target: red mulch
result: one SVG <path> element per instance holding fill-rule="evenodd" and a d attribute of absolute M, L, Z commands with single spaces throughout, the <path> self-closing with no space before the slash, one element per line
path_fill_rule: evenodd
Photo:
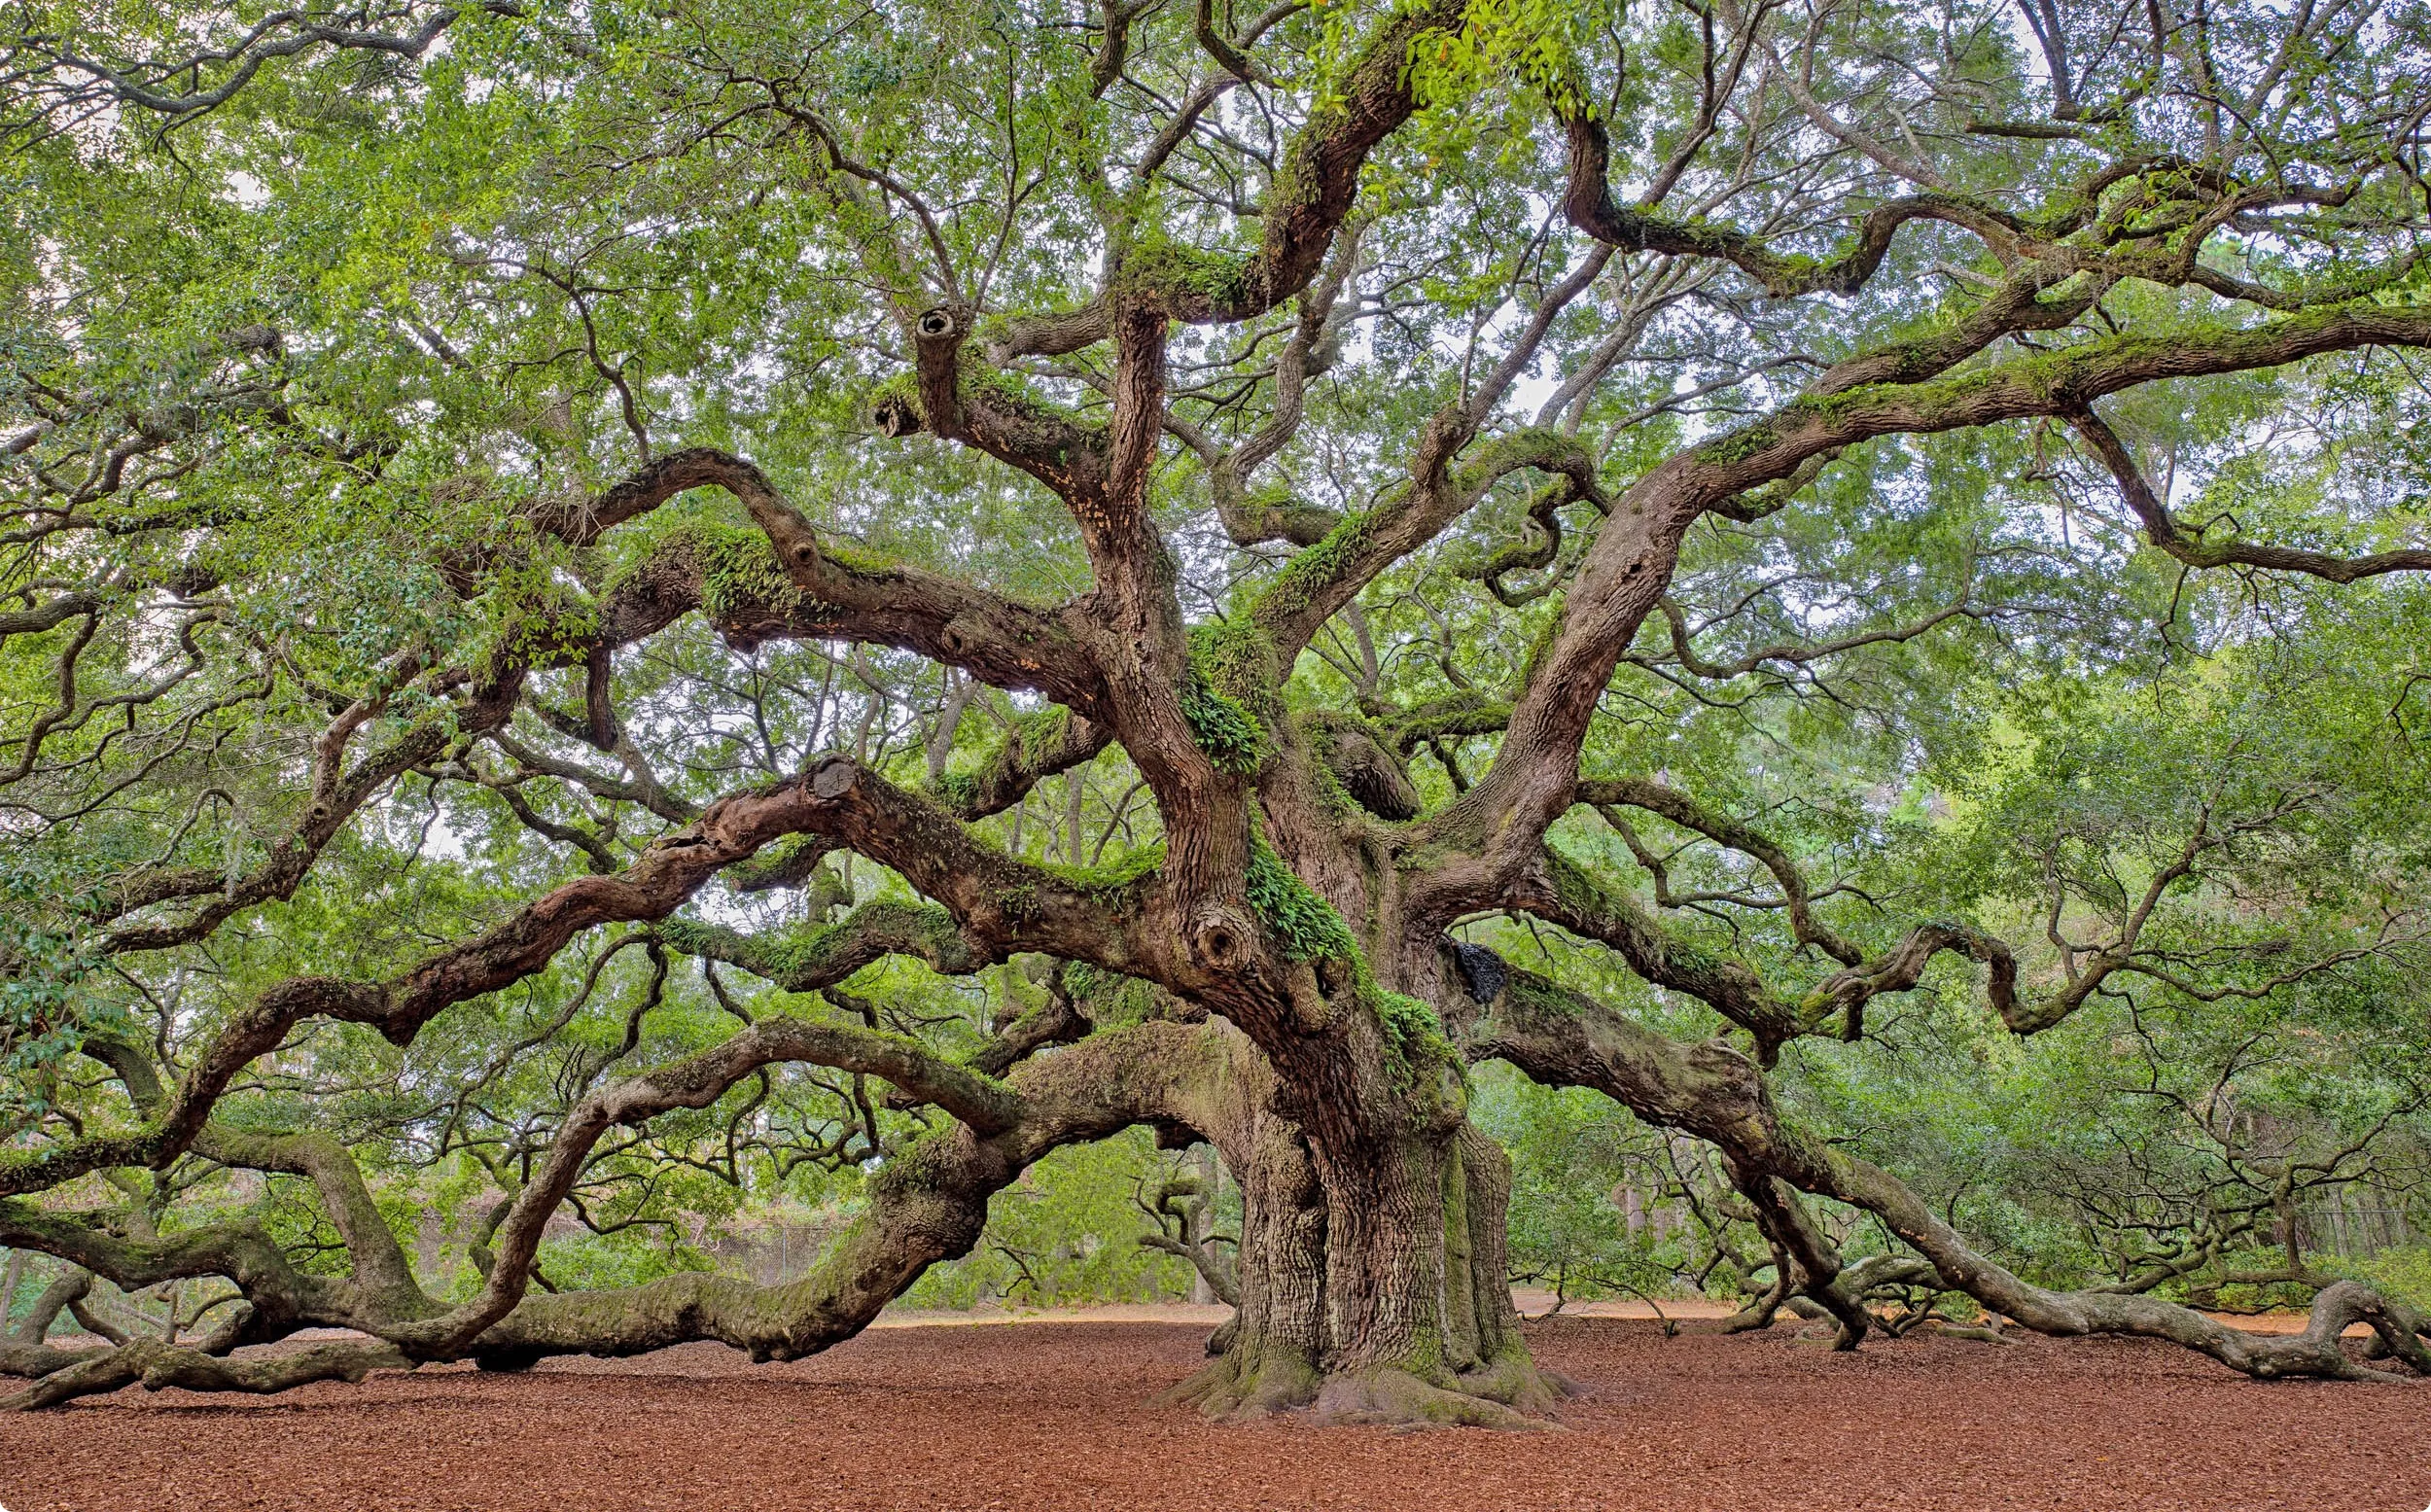
<path fill-rule="evenodd" d="M 2431 1500 L 2431 1385 L 2255 1384 L 2171 1346 L 2127 1341 L 1901 1341 L 1840 1355 L 1771 1335 L 1664 1339 L 1650 1322 L 1563 1319 L 1532 1326 L 1539 1357 L 1592 1389 L 1563 1414 L 1568 1432 L 1533 1434 L 1277 1425 L 1219 1427 L 1146 1400 L 1200 1362 L 1201 1328 L 1131 1323 L 918 1328 L 874 1332 L 813 1360 L 760 1367 L 713 1345 L 624 1362 L 561 1362 L 519 1377 L 448 1369 L 309 1388 L 269 1400 L 134 1391 L 0 1422 L 0 1503 L 14 1512 L 217 1512 L 220 1508 L 475 1512 L 533 1509 L 823 1512 L 827 1509 L 1118 1509 L 1370 1508 L 1408 1512 L 1613 1507 L 1638 1512 L 2039 1508 L 2105 1512 L 2417 1511 Z"/>

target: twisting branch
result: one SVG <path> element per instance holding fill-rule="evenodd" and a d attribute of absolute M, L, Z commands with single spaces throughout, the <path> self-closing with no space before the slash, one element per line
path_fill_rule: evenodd
<path fill-rule="evenodd" d="M 1890 1175 L 1798 1130 L 1779 1110 L 1755 1065 L 1719 1042 L 1685 1046 L 1579 994 L 1505 965 L 1476 946 L 1461 946 L 1455 959 L 1473 996 L 1464 1037 L 1472 1059 L 1502 1058 L 1546 1086 L 1593 1086 L 1657 1126 L 1683 1130 L 1718 1145 L 1740 1178 L 1743 1192 L 1772 1179 L 1872 1211 L 1929 1262 L 1943 1283 L 2036 1331 L 2062 1335 L 2114 1334 L 2165 1339 L 2203 1353 L 2231 1367 L 2261 1379 L 2307 1376 L 2343 1380 L 2385 1380 L 2388 1373 L 2357 1363 L 2339 1346 L 2340 1334 L 2352 1322 L 2368 1323 L 2391 1352 L 2420 1374 L 2431 1375 L 2431 1320 L 2357 1283 L 2342 1283 L 2321 1292 L 2304 1334 L 2276 1337 L 2243 1332 L 2185 1307 L 2147 1296 L 2096 1291 L 2060 1292 L 2030 1285 L 1969 1247 L 1951 1225 Z"/>
<path fill-rule="evenodd" d="M 1443 923 L 1495 900 L 1534 859 L 1537 838 L 1570 803 L 1580 746 L 1606 682 L 1646 615 L 1656 610 L 1672 575 L 1686 527 L 1699 513 L 1791 474 L 1814 457 L 1881 435 L 1946 431 L 2018 418 L 2079 413 L 2096 398 L 2158 379 L 2248 370 L 2371 345 L 2431 346 L 2431 311 L 2368 302 L 2332 306 L 2250 327 L 2164 337 L 2120 335 L 2098 338 L 1921 383 L 1873 385 L 1819 399 L 1805 399 L 1656 466 L 1617 500 L 1567 596 L 1556 631 L 1534 659 L 1493 770 L 1429 826 L 1442 837 L 1486 836 L 1467 861 L 1455 861 L 1427 882 L 1421 906 Z"/>
<path fill-rule="evenodd" d="M 1025 606 L 949 577 L 905 564 L 841 556 L 823 546 L 816 532 L 758 468 L 744 459 L 709 447 L 669 452 L 574 516 L 551 519 L 572 540 L 583 540 L 616 521 L 630 518 L 691 487 L 718 486 L 741 502 L 770 547 L 765 557 L 710 534 L 678 532 L 623 580 L 602 616 L 608 645 L 637 639 L 694 607 L 708 608 L 722 634 L 741 647 L 782 637 L 835 637 L 903 646 L 999 686 L 1044 689 L 1059 701 L 1087 712 L 1103 698 L 1099 675 L 1077 647 L 1069 616 Z"/>
<path fill-rule="evenodd" d="M 830 757 L 798 778 L 713 803 L 694 826 L 657 840 L 620 873 L 571 880 L 488 932 L 438 954 L 385 983 L 299 977 L 264 992 L 203 1048 L 172 1096 L 140 1131 L 94 1136 L 0 1159 L 0 1195 L 47 1189 L 93 1170 L 163 1164 L 190 1146 L 220 1095 L 243 1068 L 280 1042 L 296 1024 L 316 1016 L 366 1024 L 403 1045 L 444 1007 L 511 984 L 546 967 L 575 934 L 602 923 L 664 920 L 716 873 L 788 834 L 825 833 L 893 865 L 999 950 L 1040 949 L 1122 970 L 1170 960 L 1155 925 L 1167 916 L 1152 878 L 1144 878 L 1116 897 L 1135 911 L 1128 924 L 1103 899 L 977 842 L 947 813 L 841 757 Z"/>
<path fill-rule="evenodd" d="M 1325 102 L 1292 137 L 1260 210 L 1258 247 L 1243 256 L 1203 253 L 1160 241 L 1151 256 L 1133 251 L 1117 264 L 1110 291 L 1152 299 L 1173 319 L 1194 324 L 1234 323 L 1253 319 L 1300 294 L 1320 272 L 1335 234 L 1356 203 L 1360 171 L 1376 147 L 1406 123 L 1418 105 L 1408 58 L 1419 38 L 1460 26 L 1462 7 L 1446 0 L 1431 1 L 1384 19 L 1331 88 Z M 1075 351 L 1111 334 L 1117 300 L 1104 296 L 1079 312 L 1014 322 L 996 347 L 1000 359 Z M 1297 7 L 1278 7 L 1267 25 Z"/>
<path fill-rule="evenodd" d="M 298 1287 L 300 1305 L 266 1331 L 255 1319 L 191 1350 L 144 1340 L 53 1369 L 0 1408 L 32 1409 L 132 1384 L 269 1392 L 305 1382 L 472 1354 L 490 1366 L 523 1366 L 551 1354 L 629 1354 L 699 1338 L 722 1339 L 764 1358 L 794 1358 L 853 1336 L 932 1263 L 967 1252 L 979 1234 L 990 1197 L 1046 1152 L 1076 1140 L 1100 1139 L 1141 1120 L 1195 1129 L 1224 1128 L 1239 1091 L 1238 1037 L 1160 1021 L 1096 1037 L 1067 1054 L 1019 1068 L 1009 1083 L 938 1060 L 898 1037 L 852 1027 L 781 1016 L 761 1020 L 721 1046 L 592 1092 L 569 1112 L 531 1179 L 510 1198 L 482 1291 L 458 1308 L 439 1309 L 418 1294 L 391 1296 L 387 1310 L 330 1308 L 330 1291 L 353 1285 L 295 1276 L 255 1229 L 222 1227 L 144 1246 L 111 1238 L 73 1219 L 0 1201 L 0 1237 L 87 1257 L 124 1283 L 167 1274 L 228 1274 L 253 1293 Z M 531 1297 L 525 1291 L 539 1236 L 604 1132 L 676 1107 L 706 1108 L 761 1066 L 798 1060 L 883 1076 L 959 1120 L 890 1161 L 874 1182 L 870 1207 L 810 1279 L 768 1288 L 716 1275 L 685 1274 L 625 1290 Z M 376 1335 L 376 1344 L 326 1346 L 264 1362 L 220 1359 L 230 1342 L 280 1336 L 308 1321 L 337 1320 Z"/>
<path fill-rule="evenodd" d="M 940 907 L 877 900 L 861 905 L 839 922 L 775 936 L 748 936 L 721 926 L 674 920 L 662 928 L 662 935 L 677 949 L 741 967 L 789 992 L 801 993 L 840 984 L 863 967 L 891 955 L 917 959 L 940 975 L 967 975 L 994 962 L 985 952 L 974 952 L 950 912 Z"/>
<path fill-rule="evenodd" d="M 1548 846 L 1510 897 L 1508 904 L 1612 947 L 1638 975 L 1654 984 L 1692 995 L 1755 1037 L 1761 1057 L 1769 1064 L 1782 1043 L 1806 1028 L 1795 1008 L 1775 996 L 1756 974 L 1742 963 L 1719 957 L 1670 931 L 1627 892 L 1605 887 L 1588 871 Z"/>
<path fill-rule="evenodd" d="M 1800 945 L 1814 944 L 1844 966 L 1855 967 L 1863 957 L 1857 948 L 1815 920 L 1812 911 L 1812 896 L 1803 873 L 1783 847 L 1753 829 L 1708 809 L 1683 792 L 1646 778 L 1580 781 L 1576 793 L 1577 801 L 1602 808 L 1626 805 L 1653 813 L 1671 823 L 1749 857 L 1764 865 L 1781 887 L 1793 936 Z"/>
<path fill-rule="evenodd" d="M 179 123 L 219 108 L 246 88 L 265 63 L 322 50 L 377 52 L 405 59 L 421 58 L 467 9 L 495 16 L 519 17 L 525 13 L 517 0 L 476 0 L 472 6 L 431 6 L 411 31 L 381 31 L 378 24 L 412 24 L 420 7 L 406 3 L 376 18 L 370 10 L 283 9 L 261 17 L 238 37 L 173 56 L 134 59 L 88 55 L 84 38 L 26 29 L 7 39 L 0 59 L 11 82 L 43 105 L 37 123 L 66 114 L 81 118 L 108 102 L 153 113 Z M 222 75 L 206 88 L 198 83 L 208 69 Z M 175 87 L 180 75 L 194 83 L 181 90 Z M 12 123 L 20 131 L 35 123 Z"/>
<path fill-rule="evenodd" d="M 2111 427 L 2089 404 L 2064 414 L 2069 425 L 2084 439 L 2117 480 L 2122 496 L 2143 523 L 2149 544 L 2193 568 L 2238 566 L 2300 573 L 2342 583 L 2395 572 L 2431 570 L 2431 549 L 2402 548 L 2353 557 L 2342 557 L 2309 549 L 2234 541 L 2207 540 L 2200 527 L 2190 535 L 2152 489 L 2130 450 Z"/>

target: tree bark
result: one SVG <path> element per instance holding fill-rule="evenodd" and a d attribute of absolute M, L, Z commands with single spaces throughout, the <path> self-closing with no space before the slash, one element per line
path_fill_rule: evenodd
<path fill-rule="evenodd" d="M 1168 1394 L 1228 1420 L 1309 1406 L 1323 1420 L 1525 1427 L 1551 1409 L 1569 1386 L 1538 1370 L 1527 1350 L 1509 1289 L 1505 1226 L 1511 1184 L 1508 1157 L 1465 1118 L 1466 1084 L 1458 1066 L 1392 1043 L 1362 1014 L 1308 1057 L 1330 1069 L 1318 1098 L 1300 1076 L 1280 1076 L 1263 1056 L 1230 1130 L 1208 1130 L 1245 1192 L 1240 1307 L 1211 1343 L 1212 1365 Z M 1438 976 L 1429 945 L 1427 977 Z"/>

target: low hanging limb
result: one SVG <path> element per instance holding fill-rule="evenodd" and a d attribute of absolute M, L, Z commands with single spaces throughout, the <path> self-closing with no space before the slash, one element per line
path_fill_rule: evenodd
<path fill-rule="evenodd" d="M 94 1282 L 90 1272 L 72 1265 L 61 1272 L 37 1298 L 29 1314 L 13 1329 L 0 1336 L 0 1375 L 39 1379 L 108 1353 L 111 1346 L 126 1343 L 123 1335 L 108 1340 L 104 1346 L 74 1349 L 53 1349 L 45 1341 L 60 1315 L 81 1306 Z M 98 1318 L 88 1321 L 80 1311 L 78 1319 L 90 1331 L 101 1334 Z"/>
<path fill-rule="evenodd" d="M 2189 1308 L 2140 1294 L 2033 1286 L 1977 1250 L 1894 1176 L 1799 1130 L 1781 1115 L 1756 1064 L 1720 1041 L 1684 1045 L 1581 994 L 1496 960 L 1479 946 L 1463 945 L 1453 956 L 1477 1006 L 1462 1035 L 1470 1060 L 1503 1059 L 1545 1086 L 1593 1086 L 1655 1126 L 1684 1130 L 1718 1146 L 1750 1200 L 1777 1207 L 1766 1236 L 1811 1273 L 1822 1250 L 1806 1243 L 1779 1196 L 1782 1186 L 1850 1204 L 1874 1213 L 1932 1268 L 1941 1283 L 2032 1330 L 2057 1335 L 2109 1334 L 2161 1339 L 2195 1350 L 2256 1379 L 2306 1377 L 2357 1381 L 2401 1379 L 2349 1357 L 2339 1339 L 2350 1324 L 2368 1324 L 2383 1350 L 2420 1375 L 2431 1375 L 2431 1318 L 2356 1282 L 2340 1282 L 2320 1291 L 2303 1334 L 2275 1337 L 2243 1332 Z M 1866 1325 L 1838 1305 L 1827 1276 L 1819 1301 L 1850 1331 Z"/>
<path fill-rule="evenodd" d="M 265 991 L 208 1044 L 177 1087 L 138 1131 L 91 1136 L 36 1152 L 0 1157 L 0 1196 L 46 1189 L 93 1170 L 163 1164 L 190 1145 L 230 1079 L 300 1023 L 316 1017 L 372 1025 L 395 1043 L 408 1043 L 429 1020 L 450 1005 L 511 984 L 546 967 L 576 934 L 602 923 L 664 920 L 722 869 L 749 860 L 776 840 L 803 832 L 825 833 L 898 867 L 913 884 L 951 908 L 997 950 L 1039 949 L 1120 967 L 1135 948 L 1155 938 L 1156 891 L 1150 878 L 1131 888 L 1125 914 L 1111 912 L 1107 899 L 979 843 L 947 810 L 842 757 L 828 757 L 795 779 L 720 799 L 688 829 L 657 840 L 620 873 L 569 880 L 489 932 L 433 956 L 399 977 L 381 983 L 299 977 Z M 1004 907 L 1007 897 L 1023 901 L 1017 914 Z"/>
<path fill-rule="evenodd" d="M 799 1357 L 854 1336 L 932 1264 L 969 1251 L 983 1228 L 990 1197 L 1063 1143 L 1103 1139 L 1140 1122 L 1198 1130 L 1224 1128 L 1240 1090 L 1240 1038 L 1213 1026 L 1156 1021 L 1093 1036 L 1061 1055 L 1021 1065 L 1003 1083 L 925 1054 L 893 1036 L 771 1016 L 711 1051 L 595 1091 L 572 1111 L 530 1182 L 512 1197 L 483 1292 L 464 1306 L 448 1310 L 418 1292 L 378 1299 L 353 1278 L 297 1277 L 260 1231 L 239 1223 L 147 1244 L 116 1239 L 69 1217 L 0 1202 L 0 1238 L 53 1251 L 75 1249 L 123 1285 L 171 1275 L 227 1275 L 253 1298 L 292 1288 L 269 1313 L 241 1307 L 207 1339 L 188 1347 L 144 1340 L 70 1359 L 0 1407 L 29 1410 L 129 1385 L 259 1392 L 436 1360 L 473 1357 L 488 1368 L 523 1368 L 550 1354 L 624 1355 L 706 1338 L 729 1343 L 762 1359 Z M 601 1132 L 677 1107 L 706 1107 L 759 1066 L 782 1060 L 841 1066 L 885 1077 L 960 1120 L 894 1156 L 874 1179 L 869 1208 L 807 1278 L 773 1287 L 707 1273 L 686 1273 L 622 1290 L 526 1295 L 539 1234 Z M 222 1358 L 235 1344 L 275 1342 L 303 1326 L 335 1324 L 374 1334 L 374 1342 L 324 1345 L 267 1361 Z"/>

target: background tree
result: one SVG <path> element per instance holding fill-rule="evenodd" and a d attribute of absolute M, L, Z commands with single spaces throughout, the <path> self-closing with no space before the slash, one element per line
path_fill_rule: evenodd
<path fill-rule="evenodd" d="M 194 1283 L 207 1310 L 86 1356 L 25 1342 L 26 1406 L 133 1383 L 260 1390 L 413 1361 L 624 1354 L 705 1337 L 784 1358 L 830 1346 L 983 1232 L 990 1199 L 1048 1152 L 1145 1125 L 1164 1144 L 1213 1143 L 1242 1194 L 1237 1316 L 1186 1395 L 1213 1410 L 1507 1423 L 1550 1405 L 1506 1292 L 1507 1157 L 1469 1118 L 1471 1064 L 1497 1060 L 1708 1145 L 1775 1279 L 1855 1344 L 1876 1322 L 1822 1199 L 1880 1224 L 1903 1279 L 2048 1330 L 2167 1337 L 2256 1375 L 2370 1376 L 2340 1331 L 2430 1369 L 2418 1315 L 2369 1287 L 2286 1266 L 2318 1298 L 2306 1334 L 2249 1337 L 2142 1286 L 2046 1288 L 2004 1265 L 1881 1162 L 1833 1095 L 1889 1058 L 2124 1032 L 2149 1103 L 2203 1132 L 2205 1265 L 2255 1228 L 2227 1191 L 2351 1179 L 2418 1108 L 2419 769 L 2411 750 L 2423 471 L 2425 18 L 2415 9 L 1411 5 L 780 8 L 392 7 L 264 14 L 16 6 L 8 45 L 7 634 L 10 1091 L 0 1238 L 136 1290 Z M 799 1280 L 548 1273 L 550 1223 L 693 1247 L 744 1197 L 850 1191 L 860 1213 Z M 2243 1034 L 2355 1148 L 2256 1135 Z M 401 1243 L 400 1193 L 443 1178 L 478 1219 L 435 1237 L 465 1268 L 443 1285 Z M 260 1358 L 233 1350 L 333 1323 L 370 1337 Z M 2338 1050 L 2312 1085 L 2295 1064 L 2312 1012 Z"/>

